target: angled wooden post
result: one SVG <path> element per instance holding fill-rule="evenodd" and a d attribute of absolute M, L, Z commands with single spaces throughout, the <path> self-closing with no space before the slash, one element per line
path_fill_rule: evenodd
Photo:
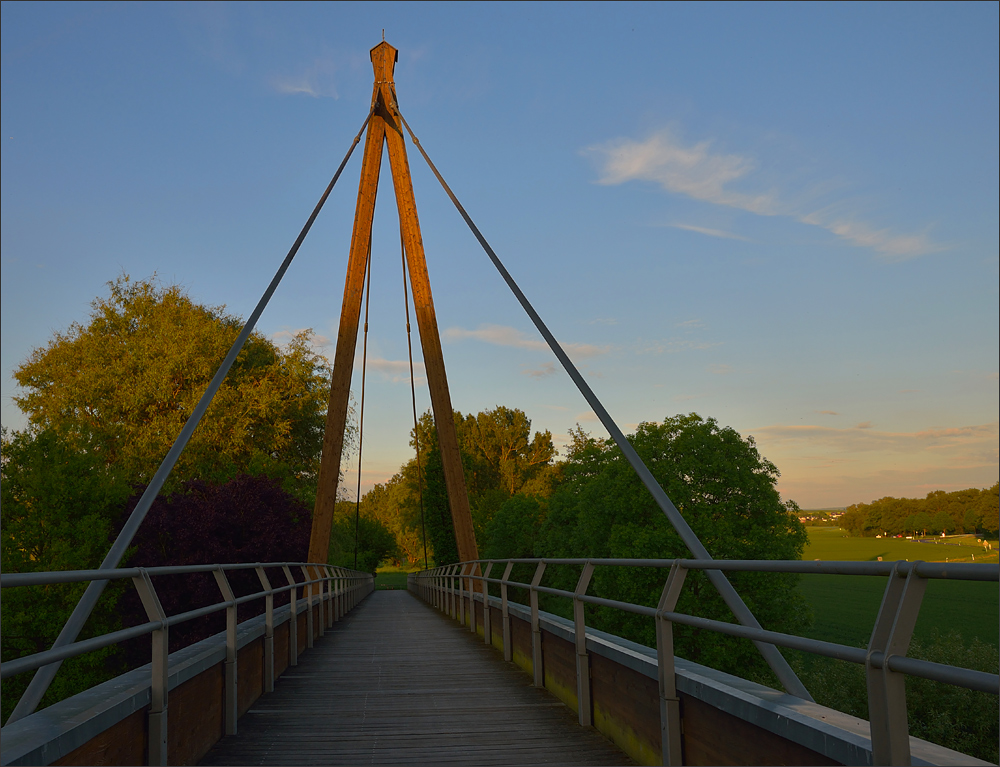
<path fill-rule="evenodd" d="M 336 497 L 366 267 L 371 240 L 371 229 L 381 161 L 383 141 L 387 144 L 408 270 L 450 507 L 460 561 L 478 560 L 478 555 L 445 369 L 401 124 L 397 110 L 393 73 L 398 51 L 384 41 L 371 50 L 375 82 L 372 99 L 373 113 L 368 128 L 337 346 L 308 558 L 310 562 L 326 562 Z"/>

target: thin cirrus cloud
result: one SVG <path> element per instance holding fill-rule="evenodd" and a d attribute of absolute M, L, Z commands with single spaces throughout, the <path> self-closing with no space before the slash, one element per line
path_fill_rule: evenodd
<path fill-rule="evenodd" d="M 683 194 L 697 200 L 742 210 L 764 216 L 786 216 L 804 224 L 823 228 L 854 246 L 875 250 L 883 260 L 898 261 L 941 250 L 941 246 L 932 243 L 926 233 L 897 235 L 888 229 L 875 227 L 853 216 L 837 212 L 840 206 L 829 206 L 816 210 L 806 210 L 774 191 L 749 192 L 733 189 L 734 182 L 747 182 L 759 166 L 753 158 L 714 151 L 710 140 L 686 146 L 669 129 L 654 133 L 644 140 L 621 138 L 587 148 L 584 153 L 598 158 L 601 185 L 617 185 L 636 180 L 652 181 L 672 193 Z M 685 224 L 674 226 L 712 236 L 740 239 L 736 234 Z"/>
<path fill-rule="evenodd" d="M 877 430 L 868 421 L 851 428 L 841 429 L 816 425 L 773 425 L 754 430 L 753 434 L 759 442 L 796 448 L 849 453 L 874 452 L 950 455 L 955 459 L 997 463 L 997 441 L 1000 430 L 998 422 L 957 427 L 931 428 L 913 432 L 893 432 Z"/>
<path fill-rule="evenodd" d="M 339 98 L 336 82 L 337 68 L 333 61 L 327 58 L 317 58 L 300 72 L 292 75 L 272 75 L 268 80 L 270 87 L 278 93 L 292 95 L 305 95 L 315 98 Z"/>
<path fill-rule="evenodd" d="M 673 223 L 667 225 L 669 227 L 698 233 L 718 238 L 730 239 L 750 242 L 749 238 L 722 230 L 687 224 Z"/>
<path fill-rule="evenodd" d="M 406 360 L 389 360 L 382 358 L 369 358 L 366 362 L 368 368 L 377 372 L 381 375 L 382 379 L 394 383 L 410 383 L 410 363 Z M 426 382 L 423 362 L 414 362 L 414 384 L 423 386 Z M 358 360 L 356 365 L 360 366 L 361 362 Z"/>
<path fill-rule="evenodd" d="M 491 344 L 533 350 L 548 350 L 548 346 L 544 341 L 528 337 L 522 332 L 513 327 L 490 324 L 483 324 L 478 329 L 472 330 L 456 327 L 448 328 L 443 335 L 447 341 L 457 341 L 472 339 Z M 600 346 L 582 343 L 563 343 L 562 347 L 570 355 L 577 358 L 583 358 L 597 356 L 608 353 L 613 348 L 609 345 Z"/>

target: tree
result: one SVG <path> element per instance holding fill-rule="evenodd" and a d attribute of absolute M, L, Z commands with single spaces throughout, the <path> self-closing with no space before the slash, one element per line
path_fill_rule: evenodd
<path fill-rule="evenodd" d="M 106 466 L 92 454 L 75 451 L 55 430 L 30 428 L 20 433 L 3 430 L 2 443 L 2 558 L 4 572 L 28 572 L 98 568 L 108 549 L 116 516 L 129 491 L 127 483 L 122 482 L 114 466 Z M 86 587 L 85 582 L 3 590 L 2 657 L 7 660 L 49 649 Z M 66 661 L 40 705 L 44 707 L 108 679 L 123 670 L 114 647 Z M 125 584 L 114 582 L 105 590 L 80 639 L 118 629 L 121 621 L 114 607 Z M 23 674 L 4 681 L 2 719 L 5 722 L 32 675 Z"/>
<path fill-rule="evenodd" d="M 312 511 L 308 505 L 283 489 L 276 479 L 242 474 L 220 485 L 199 481 L 188 482 L 169 495 L 158 496 L 134 539 L 134 549 L 128 560 L 128 565 L 144 567 L 286 561 L 303 561 L 307 555 Z M 164 610 L 170 616 L 219 602 L 222 598 L 214 577 L 209 573 L 158 577 L 154 585 Z M 220 612 L 170 628 L 171 652 L 225 629 L 225 612 Z M 148 621 L 135 590 L 127 589 L 119 607 L 124 620 L 132 626 Z M 254 570 L 232 571 L 226 575 L 238 597 L 261 590 Z M 148 663 L 148 640 L 134 643 L 127 651 L 131 665 Z M 260 600 L 239 606 L 240 621 L 262 612 L 263 604 Z M 121 517 L 122 524 L 140 498 L 137 493 L 127 502 Z M 273 586 L 286 584 L 279 570 L 269 574 Z M 288 601 L 284 595 L 277 602 Z"/>
<path fill-rule="evenodd" d="M 356 503 L 342 501 L 337 503 L 328 558 L 329 564 L 374 573 L 382 562 L 399 557 L 395 536 L 380 520 L 362 514 L 356 519 L 355 515 Z"/>
<path fill-rule="evenodd" d="M 219 307 L 198 306 L 177 286 L 162 287 L 153 279 L 137 282 L 124 275 L 109 284 L 109 296 L 96 299 L 87 325 L 76 323 L 35 352 L 14 372 L 23 393 L 14 400 L 29 418 L 26 431 L 3 436 L 3 558 L 5 572 L 97 568 L 107 551 L 126 499 L 150 480 L 241 329 L 242 322 Z M 312 504 L 323 436 L 328 380 L 326 361 L 309 348 L 309 331 L 303 331 L 282 350 L 257 332 L 250 336 L 164 488 L 166 494 L 194 492 L 195 480 L 215 487 L 242 473 L 274 477 L 300 498 Z M 48 648 L 79 598 L 83 584 L 4 594 L 4 658 Z M 43 706 L 102 680 L 114 656 L 114 649 L 66 663 L 44 701 Z M 108 631 L 117 620 L 116 601 L 122 590 L 108 587 L 84 632 Z M 14 679 L 4 695 L 4 712 L 16 699 Z M 212 561 L 232 561 L 241 554 L 230 546 L 229 553 Z M 182 562 L 186 551 L 177 548 L 169 561 Z"/>
<path fill-rule="evenodd" d="M 779 474 L 777 468 L 759 454 L 752 438 L 692 413 L 665 419 L 662 423 L 642 423 L 629 440 L 712 556 L 729 559 L 799 559 L 807 538 L 794 503 L 782 501 L 775 487 Z M 560 484 L 553 493 L 535 543 L 535 556 L 554 557 L 670 558 L 691 556 L 689 551 L 612 441 L 600 442 L 578 432 L 574 434 Z M 794 633 L 808 623 L 807 607 L 795 588 L 796 577 L 782 574 L 732 573 L 729 579 L 765 628 Z M 675 625 L 677 655 L 728 671 L 767 679 L 769 673 L 755 648 L 748 642 Z M 663 584 L 663 574 L 646 568 L 604 568 L 596 570 L 591 592 L 604 597 L 655 606 Z M 687 578 L 677 610 L 715 619 L 733 621 L 732 614 L 703 574 L 692 572 Z M 649 645 L 654 641 L 652 621 L 619 611 L 596 609 L 592 625 Z M 577 573 L 555 571 L 548 583 L 572 590 Z M 547 609 L 565 612 L 565 603 L 546 599 Z"/>
<path fill-rule="evenodd" d="M 131 483 L 146 484 L 190 415 L 241 328 L 243 322 L 220 307 L 196 305 L 177 285 L 163 287 L 153 280 L 133 281 L 125 274 L 109 284 L 110 296 L 96 299 L 87 325 L 75 323 L 44 347 L 35 350 L 14 374 L 25 394 L 14 399 L 36 428 L 57 430 L 76 450 L 85 451 L 121 472 Z M 288 487 L 307 500 L 313 494 L 322 444 L 328 383 L 327 362 L 309 348 L 310 331 L 302 331 L 283 350 L 256 332 L 250 336 L 180 459 L 166 490 L 192 478 L 220 482 L 242 472 L 282 477 Z"/>

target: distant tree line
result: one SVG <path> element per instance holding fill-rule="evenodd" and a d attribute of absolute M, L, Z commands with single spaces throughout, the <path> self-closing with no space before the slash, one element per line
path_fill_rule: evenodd
<path fill-rule="evenodd" d="M 840 526 L 851 535 L 870 537 L 887 534 L 928 535 L 972 533 L 995 537 L 1000 529 L 1000 518 L 998 514 L 998 494 L 1000 483 L 984 489 L 973 488 L 952 492 L 932 491 L 923 499 L 885 497 L 868 503 L 850 505 L 838 521 Z"/>

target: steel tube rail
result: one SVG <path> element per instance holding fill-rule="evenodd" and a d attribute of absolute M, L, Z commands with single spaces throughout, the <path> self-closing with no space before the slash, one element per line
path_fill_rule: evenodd
<path fill-rule="evenodd" d="M 676 563 L 685 569 L 769 572 L 816 573 L 904 577 L 912 573 L 921 578 L 978 581 L 1000 581 L 1000 567 L 963 563 L 891 562 L 813 562 L 757 560 L 723 560 L 583 559 L 514 558 L 507 560 L 478 560 L 475 564 L 506 564 L 505 577 L 471 576 L 474 580 L 498 584 L 504 589 L 511 587 L 615 609 L 778 646 L 794 649 L 863 665 L 870 664 L 875 667 L 994 694 L 1000 694 L 1000 676 L 893 654 L 886 661 L 881 651 L 870 653 L 866 649 L 854 647 L 669 611 L 659 611 L 654 607 L 619 601 L 540 585 L 509 580 L 510 569 L 516 564 L 542 564 L 625 566 L 664 568 Z M 416 575 L 417 580 L 432 578 L 436 569 Z"/>
<path fill-rule="evenodd" d="M 40 668 L 108 646 L 236 606 L 327 580 L 348 581 L 347 589 L 353 589 L 361 581 L 372 577 L 368 573 L 358 573 L 344 576 L 326 576 L 280 587 L 257 591 L 230 601 L 224 601 L 168 617 L 161 621 L 154 621 L 85 640 L 67 644 L 0 664 L 0 679 Z M 39 573 L 7 574 L 0 576 L 3 588 L 78 582 L 92 579 L 109 580 L 140 577 L 144 571 L 147 575 L 171 575 L 214 572 L 220 570 L 246 570 L 259 568 L 280 567 L 286 563 L 242 564 L 230 565 L 192 565 L 149 568 L 130 568 L 110 570 L 56 571 Z M 301 567 L 300 563 L 288 563 Z M 306 567 L 316 567 L 312 563 Z"/>
<path fill-rule="evenodd" d="M 100 569 L 115 569 L 121 561 L 151 506 L 246 342 L 335 185 L 358 143 L 372 115 L 371 110 L 344 158 L 247 321 L 144 492 L 101 564 Z M 106 585 L 105 579 L 91 581 L 54 643 L 53 647 L 59 647 L 73 642 L 83 628 Z M 36 673 L 8 719 L 8 723 L 16 721 L 34 711 L 47 690 L 60 666 L 54 665 Z"/>
<path fill-rule="evenodd" d="M 46 585 L 94 580 L 113 580 L 137 577 L 144 569 L 150 576 L 155 576 L 210 572 L 220 567 L 226 571 L 255 569 L 259 567 L 266 568 L 279 568 L 283 566 L 302 566 L 297 562 L 273 562 L 269 563 L 255 563 L 165 566 L 149 568 L 118 568 L 110 570 L 82 570 L 50 571 L 26 573 L 8 573 L 0 574 L 0 588 L 39 585 Z M 306 567 L 319 567 L 313 563 L 307 563 Z"/>
<path fill-rule="evenodd" d="M 0 678 L 4 679 L 59 661 L 151 633 L 156 630 L 162 628 L 163 622 L 150 622 L 137 626 L 51 649 L 0 664 Z"/>
<path fill-rule="evenodd" d="M 650 471 L 539 315 L 487 241 L 433 163 L 394 102 L 392 107 L 435 176 L 528 316 L 617 445 L 628 462 L 692 554 L 699 559 L 712 560 L 710 554 Z M 758 649 L 785 689 L 796 696 L 812 701 L 812 697 L 784 658 L 775 647 L 757 643 Z M 760 628 L 760 624 L 721 571 L 709 570 L 707 576 L 740 623 Z"/>
<path fill-rule="evenodd" d="M 873 575 L 886 576 L 893 572 L 897 565 L 896 561 L 874 562 L 860 561 L 736 560 L 660 559 L 584 558 L 544 558 L 547 565 L 583 565 L 590 562 L 597 566 L 648 567 L 667 569 L 676 561 L 686 569 L 695 570 L 745 571 L 808 574 L 812 573 L 829 574 Z M 973 563 L 950 563 L 915 561 L 904 561 L 899 564 L 898 573 L 907 574 L 911 568 L 916 568 L 916 575 L 926 578 L 983 581 L 1000 581 L 1000 569 Z M 539 558 L 512 558 L 514 559 L 476 560 L 476 564 L 501 563 L 512 562 L 516 564 L 538 564 Z M 479 579 L 483 576 L 468 576 Z"/>

